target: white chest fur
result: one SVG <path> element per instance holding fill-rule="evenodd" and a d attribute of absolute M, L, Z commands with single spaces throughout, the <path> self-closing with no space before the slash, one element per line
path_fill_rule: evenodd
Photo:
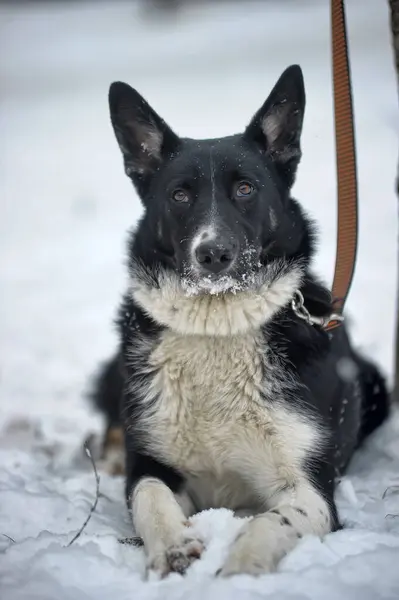
<path fill-rule="evenodd" d="M 320 434 L 314 423 L 293 411 L 283 402 L 277 381 L 276 366 L 268 363 L 268 350 L 261 335 L 251 333 L 223 337 L 199 335 L 184 335 L 166 330 L 150 355 L 151 373 L 149 386 L 141 391 L 143 401 L 156 399 L 143 424 L 149 439 L 152 452 L 186 474 L 202 507 L 211 506 L 226 506 L 236 508 L 255 503 L 260 496 L 265 505 L 265 489 L 270 497 L 281 488 L 294 485 L 301 475 L 303 462 L 309 450 L 318 445 Z"/>

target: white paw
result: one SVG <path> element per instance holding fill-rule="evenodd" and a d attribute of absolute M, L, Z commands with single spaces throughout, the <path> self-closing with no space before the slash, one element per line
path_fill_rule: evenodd
<path fill-rule="evenodd" d="M 163 550 L 159 552 L 154 556 L 149 558 L 148 564 L 148 568 L 155 571 L 163 577 L 174 571 L 183 575 L 190 565 L 196 560 L 200 558 L 204 548 L 203 542 L 200 539 L 193 537 L 186 536 L 178 542 L 167 547 Z"/>
<path fill-rule="evenodd" d="M 296 543 L 297 537 L 290 527 L 282 527 L 279 519 L 274 516 L 262 515 L 254 519 L 244 526 L 234 542 L 223 568 L 217 573 L 222 577 L 227 577 L 239 574 L 248 574 L 256 576 L 275 571 L 280 560 Z"/>

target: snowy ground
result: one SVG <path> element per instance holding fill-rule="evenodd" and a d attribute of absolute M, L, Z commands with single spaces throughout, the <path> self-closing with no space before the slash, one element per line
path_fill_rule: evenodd
<path fill-rule="evenodd" d="M 84 435 L 101 424 L 88 412 L 83 397 L 92 368 L 112 350 L 116 340 L 110 323 L 124 282 L 123 255 L 125 232 L 139 214 L 140 206 L 122 172 L 121 162 L 108 121 L 106 95 L 111 80 L 124 79 L 139 89 L 178 132 L 188 135 L 213 136 L 241 129 L 262 102 L 282 70 L 293 61 L 303 66 L 309 96 L 304 138 L 304 157 L 295 192 L 318 220 L 323 238 L 316 269 L 331 281 L 335 246 L 335 177 L 330 75 L 328 1 L 266 0 L 260 3 L 208 3 L 204 9 L 193 6 L 182 10 L 179 20 L 151 21 L 141 18 L 134 2 L 58 3 L 16 3 L 0 7 L 1 148 L 0 281 L 0 586 L 4 600 L 36 599 L 40 600 L 193 598 L 254 600 L 259 598 L 370 599 L 399 597 L 399 492 L 393 486 L 399 486 L 399 416 L 386 426 L 357 457 L 337 493 L 341 515 L 350 528 L 322 540 L 307 539 L 282 563 L 280 573 L 254 580 L 244 576 L 221 582 L 212 577 L 223 561 L 229 543 L 240 525 L 227 510 L 200 514 L 193 520 L 208 543 L 207 552 L 183 580 L 178 574 L 162 582 L 143 583 L 144 563 L 142 550 L 120 544 L 118 539 L 131 535 L 120 482 L 101 475 L 99 504 L 84 534 L 69 548 L 65 548 L 85 519 L 94 496 L 95 484 L 88 459 L 83 465 L 78 450 Z M 396 203 L 393 186 L 397 155 L 397 99 L 390 47 L 387 4 L 373 0 L 348 0 L 350 36 L 355 91 L 361 210 L 359 263 L 349 305 L 355 339 L 391 378 L 396 266 Z"/>

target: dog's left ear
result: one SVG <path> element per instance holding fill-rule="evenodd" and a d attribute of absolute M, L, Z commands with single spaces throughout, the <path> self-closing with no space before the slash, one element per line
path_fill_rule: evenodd
<path fill-rule="evenodd" d="M 298 65 L 292 65 L 285 70 L 277 82 L 269 96 L 261 108 L 255 115 L 244 133 L 244 138 L 254 141 L 258 144 L 261 150 L 270 156 L 279 172 L 288 186 L 291 187 L 294 181 L 298 164 L 301 157 L 300 139 L 302 128 L 305 106 L 305 92 L 302 71 Z"/>

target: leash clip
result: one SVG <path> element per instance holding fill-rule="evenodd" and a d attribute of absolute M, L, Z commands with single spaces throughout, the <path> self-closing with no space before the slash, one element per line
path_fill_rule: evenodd
<path fill-rule="evenodd" d="M 291 302 L 291 306 L 293 311 L 298 317 L 306 322 L 310 325 L 314 326 L 316 325 L 321 327 L 327 329 L 330 323 L 335 323 L 335 327 L 336 326 L 345 320 L 342 314 L 333 313 L 327 317 L 318 317 L 311 315 L 307 308 L 305 307 L 303 294 L 298 290 L 294 293 L 294 297 Z"/>

